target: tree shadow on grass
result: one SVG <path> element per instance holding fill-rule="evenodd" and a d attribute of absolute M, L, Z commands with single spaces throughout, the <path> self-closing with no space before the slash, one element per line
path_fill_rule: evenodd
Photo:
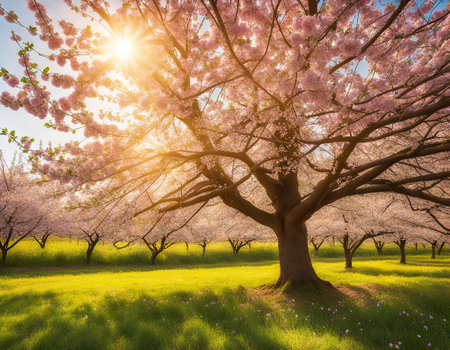
<path fill-rule="evenodd" d="M 319 291 L 313 288 L 305 288 L 300 291 L 274 291 L 268 288 L 246 289 L 242 287 L 215 292 L 205 289 L 198 292 L 175 292 L 156 299 L 146 293 L 110 292 L 97 299 L 80 300 L 77 304 L 66 303 L 53 293 L 42 293 L 22 294 L 2 299 L 0 305 L 1 314 L 6 319 L 8 332 L 0 332 L 0 349 L 22 348 L 39 349 L 199 349 L 371 349 L 388 348 L 389 342 L 403 341 L 402 348 L 415 349 L 427 348 L 428 342 L 432 342 L 434 348 L 444 349 L 449 345 L 445 334 L 448 330 L 442 320 L 446 312 L 442 307 L 442 299 L 446 292 L 443 284 L 436 283 L 435 287 L 441 290 L 437 295 L 430 295 L 412 287 L 390 288 L 383 286 L 339 286 L 333 290 L 328 289 Z M 434 319 L 428 318 L 432 311 Z"/>

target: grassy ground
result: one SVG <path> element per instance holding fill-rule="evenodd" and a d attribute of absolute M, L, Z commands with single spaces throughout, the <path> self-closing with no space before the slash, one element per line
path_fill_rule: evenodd
<path fill-rule="evenodd" d="M 31 268 L 6 268 L 0 271 L 0 349 L 224 349 L 389 349 L 391 344 L 401 349 L 450 349 L 448 321 L 449 315 L 450 256 L 444 255 L 434 260 L 429 259 L 429 252 L 422 249 L 415 255 L 408 255 L 409 263 L 403 266 L 398 263 L 398 256 L 370 257 L 364 254 L 366 247 L 355 261 L 353 271 L 345 271 L 342 258 L 314 258 L 314 265 L 319 275 L 338 287 L 335 291 L 305 289 L 300 292 L 276 292 L 260 286 L 273 282 L 277 278 L 278 264 L 273 261 L 228 261 L 189 266 L 117 267 L 110 266 Z M 258 253 L 259 248 L 255 246 L 251 254 L 264 256 L 268 252 Z M 224 247 L 216 246 L 218 253 Z M 172 259 L 167 253 L 166 262 Z M 212 249 L 210 260 L 215 256 Z"/>
<path fill-rule="evenodd" d="M 184 243 L 176 244 L 158 256 L 156 263 L 161 265 L 207 264 L 225 262 L 250 262 L 278 260 L 277 243 L 253 243 L 251 253 L 248 247 L 243 247 L 237 256 L 233 256 L 229 242 L 211 244 L 207 247 L 206 256 L 202 256 L 200 246 L 193 244 L 189 245 L 188 252 Z M 41 249 L 33 239 L 28 239 L 21 242 L 8 253 L 6 266 L 24 267 L 77 266 L 85 264 L 87 243 L 83 241 L 53 238 L 51 236 L 45 249 Z M 108 242 L 102 242 L 97 245 L 92 255 L 91 264 L 96 265 L 122 266 L 141 265 L 150 264 L 150 251 L 145 245 L 137 244 L 122 250 L 117 250 Z M 343 258 L 343 250 L 340 244 L 333 245 L 325 245 L 319 249 L 319 257 L 326 258 Z M 377 253 L 374 244 L 369 241 L 357 250 L 355 257 L 376 257 Z M 430 244 L 425 249 L 419 244 L 417 252 L 413 246 L 406 246 L 407 259 L 410 255 L 431 255 Z M 399 248 L 393 244 L 387 244 L 383 250 L 384 256 L 399 256 Z M 444 253 L 448 253 L 448 248 L 444 246 Z"/>

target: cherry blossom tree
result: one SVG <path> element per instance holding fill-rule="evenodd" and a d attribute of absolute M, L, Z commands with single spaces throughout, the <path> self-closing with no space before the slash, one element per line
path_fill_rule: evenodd
<path fill-rule="evenodd" d="M 2 6 L 0 12 L 16 29 L 11 38 L 19 46 L 19 62 L 23 75 L 3 68 L 1 75 L 10 87 L 0 98 L 3 105 L 14 110 L 22 109 L 41 119 L 49 117 L 48 126 L 64 132 L 83 130 L 86 142 L 70 142 L 63 147 L 32 150 L 30 138 L 19 138 L 6 129 L 3 133 L 29 151 L 36 169 L 77 187 L 89 182 L 114 182 L 114 188 L 127 191 L 145 184 L 152 197 L 144 211 L 156 209 L 165 212 L 201 204 L 213 197 L 273 231 L 277 235 L 280 263 L 280 275 L 276 287 L 285 284 L 323 283 L 312 267 L 308 249 L 307 221 L 320 209 L 343 198 L 362 194 L 396 192 L 449 207 L 448 185 L 449 173 L 441 161 L 449 150 L 449 46 L 450 17 L 447 9 L 430 1 L 405 0 L 379 5 L 375 1 L 309 0 L 241 1 L 187 0 L 177 1 L 123 0 L 118 7 L 96 0 L 64 1 L 74 12 L 73 23 L 66 18 L 56 21 L 37 0 L 27 0 L 28 7 L 37 19 L 33 25 Z M 164 193 L 157 189 L 163 178 L 166 184 Z M 92 101 L 103 104 L 101 109 L 92 107 Z M 48 67 L 39 63 L 46 58 L 51 61 Z M 39 41 L 49 48 L 38 49 Z"/>
<path fill-rule="evenodd" d="M 154 265 L 158 255 L 179 241 L 184 229 L 184 231 L 188 230 L 188 225 L 193 218 L 201 211 L 206 204 L 206 202 L 201 205 L 195 207 L 168 213 L 161 213 L 154 211 L 148 211 L 134 220 L 134 225 L 133 230 L 135 237 L 143 242 L 151 252 L 151 264 Z"/>
<path fill-rule="evenodd" d="M 356 251 L 366 240 L 393 234 L 390 214 L 387 210 L 390 204 L 387 200 L 386 196 L 374 195 L 368 196 L 359 196 L 348 199 L 344 199 L 336 203 L 336 205 L 326 207 L 317 213 L 311 221 L 311 224 L 316 224 L 309 229 L 314 232 L 313 237 L 322 237 L 333 229 L 338 240 L 342 244 L 346 261 L 345 268 L 352 268 L 352 263 L 353 257 Z"/>
<path fill-rule="evenodd" d="M 120 201 L 120 198 L 113 201 L 102 201 L 101 199 L 105 189 L 101 186 L 96 188 L 91 188 L 87 191 L 72 197 L 68 199 L 66 208 L 69 212 L 69 220 L 65 222 L 65 226 L 66 232 L 70 233 L 74 232 L 77 236 L 86 241 L 88 245 L 86 252 L 86 264 L 90 263 L 92 254 L 98 243 L 102 240 L 113 242 L 121 241 L 128 233 L 130 216 L 129 209 L 125 201 Z"/>
<path fill-rule="evenodd" d="M 48 188 L 45 184 L 39 184 L 38 179 L 30 176 L 26 171 L 24 165 L 19 158 L 15 157 L 10 164 L 7 163 L 0 152 L 0 249 L 2 253 L 2 264 L 6 264 L 7 253 L 24 239 L 54 226 L 52 215 L 56 207 L 60 205 L 59 201 L 51 194 Z"/>

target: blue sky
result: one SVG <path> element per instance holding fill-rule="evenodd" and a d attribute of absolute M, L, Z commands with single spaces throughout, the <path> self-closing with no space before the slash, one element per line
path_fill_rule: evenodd
<path fill-rule="evenodd" d="M 66 142 L 72 135 L 67 134 L 48 129 L 43 126 L 44 122 L 36 117 L 30 116 L 24 110 L 14 111 L 0 105 L 0 127 L 5 127 L 9 130 L 15 130 L 19 136 L 28 136 L 36 139 L 37 141 L 41 140 L 46 144 L 51 140 L 53 145 Z M 0 45 L 1 51 L 0 62 L 0 66 L 5 68 L 12 72 L 22 76 L 22 68 L 18 70 L 17 55 L 18 48 L 16 43 L 10 40 L 12 29 L 24 39 L 27 37 L 26 32 L 16 25 L 11 24 L 0 18 Z M 26 25 L 34 24 L 34 19 L 33 15 L 27 8 L 25 0 L 0 0 L 0 4 L 7 10 L 13 10 Z M 46 0 L 42 1 L 47 6 L 50 17 L 60 18 L 61 14 L 66 12 L 66 7 L 62 0 Z M 15 151 L 18 149 L 13 143 L 9 144 L 6 136 L 0 136 L 0 147 L 6 158 L 10 159 Z M 9 86 L 2 80 L 0 80 L 0 91 L 10 90 Z"/>

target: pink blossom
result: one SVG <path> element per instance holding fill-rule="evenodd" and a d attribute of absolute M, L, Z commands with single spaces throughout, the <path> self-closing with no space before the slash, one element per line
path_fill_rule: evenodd
<path fill-rule="evenodd" d="M 58 65 L 63 66 L 66 64 L 66 58 L 61 55 L 57 55 L 56 57 L 56 61 Z"/>
<path fill-rule="evenodd" d="M 316 73 L 312 71 L 309 71 L 305 73 L 301 79 L 301 87 L 304 89 L 315 90 L 319 88 L 320 84 L 319 79 Z"/>
<path fill-rule="evenodd" d="M 64 41 L 59 37 L 54 35 L 50 35 L 52 36 L 48 39 L 48 47 L 53 50 L 60 48 Z"/>
<path fill-rule="evenodd" d="M 7 80 L 8 85 L 12 87 L 15 87 L 19 85 L 19 79 L 15 76 L 10 76 Z"/>

